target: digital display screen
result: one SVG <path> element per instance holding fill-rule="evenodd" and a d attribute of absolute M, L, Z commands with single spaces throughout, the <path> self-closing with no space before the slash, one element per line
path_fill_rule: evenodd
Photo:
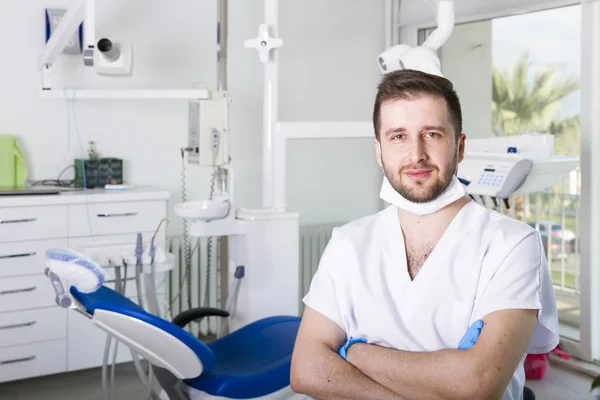
<path fill-rule="evenodd" d="M 495 172 L 495 169 L 491 168 L 485 168 L 484 171 L 487 172 Z"/>

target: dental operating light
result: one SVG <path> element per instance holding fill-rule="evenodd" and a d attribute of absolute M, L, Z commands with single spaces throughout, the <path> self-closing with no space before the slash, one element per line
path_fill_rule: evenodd
<path fill-rule="evenodd" d="M 409 69 L 417 70 L 439 76 L 443 76 L 441 70 L 441 64 L 438 56 L 437 51 L 448 39 L 453 31 L 455 19 L 454 12 L 454 5 L 453 1 L 447 0 L 440 0 L 437 4 L 437 27 L 429 36 L 423 44 L 417 47 L 413 47 L 406 44 L 401 44 L 393 46 L 380 54 L 378 58 L 379 67 L 382 74 L 384 74 L 398 70 Z"/>

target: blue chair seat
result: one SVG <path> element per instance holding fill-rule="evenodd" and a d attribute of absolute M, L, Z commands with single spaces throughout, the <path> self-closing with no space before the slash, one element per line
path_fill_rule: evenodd
<path fill-rule="evenodd" d="M 116 312 L 136 318 L 168 332 L 186 344 L 203 362 L 205 369 L 200 376 L 185 381 L 188 385 L 211 395 L 235 399 L 248 399 L 266 395 L 289 386 L 291 358 L 297 333 L 301 319 L 294 316 L 278 316 L 265 318 L 251 323 L 224 337 L 205 344 L 186 331 L 171 323 L 146 312 L 133 302 L 112 289 L 103 287 L 92 293 L 85 294 L 72 287 L 70 292 L 85 309 L 91 314 L 100 309 Z"/>
<path fill-rule="evenodd" d="M 215 396 L 239 399 L 253 398 L 267 395 L 290 385 L 290 369 L 292 353 L 300 321 L 300 317 L 277 316 L 262 319 L 248 325 L 224 337 L 206 344 L 215 354 L 216 362 L 212 369 L 198 377 L 187 381 L 190 386 Z"/>

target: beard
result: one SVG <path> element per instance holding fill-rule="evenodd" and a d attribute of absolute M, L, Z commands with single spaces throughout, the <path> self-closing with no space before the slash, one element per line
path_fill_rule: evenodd
<path fill-rule="evenodd" d="M 401 196 L 414 203 L 426 203 L 437 199 L 448 187 L 451 183 L 454 175 L 457 171 L 458 163 L 457 157 L 453 157 L 449 166 L 443 176 L 439 176 L 439 174 L 434 177 L 434 173 L 440 171 L 436 167 L 425 164 L 413 165 L 402 168 L 399 172 L 395 172 L 391 168 L 387 168 L 382 158 L 382 162 L 384 173 L 391 185 Z M 432 174 L 424 180 L 412 180 L 411 185 L 403 180 L 411 178 L 404 178 L 404 171 L 410 169 L 428 169 L 432 171 Z M 432 182 L 426 182 L 433 179 L 436 179 Z"/>

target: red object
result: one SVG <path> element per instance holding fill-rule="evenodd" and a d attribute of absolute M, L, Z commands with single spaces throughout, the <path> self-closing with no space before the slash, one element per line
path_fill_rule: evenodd
<path fill-rule="evenodd" d="M 549 353 L 545 354 L 529 354 L 527 355 L 524 363 L 524 367 L 526 379 L 531 380 L 541 380 L 544 376 L 549 365 L 549 361 L 548 354 L 552 353 L 564 359 L 570 359 L 570 355 L 562 350 L 558 345 L 556 348 Z"/>
<path fill-rule="evenodd" d="M 524 363 L 524 367 L 526 379 L 531 380 L 542 380 L 549 364 L 548 355 L 546 354 L 528 354 L 526 358 Z"/>

